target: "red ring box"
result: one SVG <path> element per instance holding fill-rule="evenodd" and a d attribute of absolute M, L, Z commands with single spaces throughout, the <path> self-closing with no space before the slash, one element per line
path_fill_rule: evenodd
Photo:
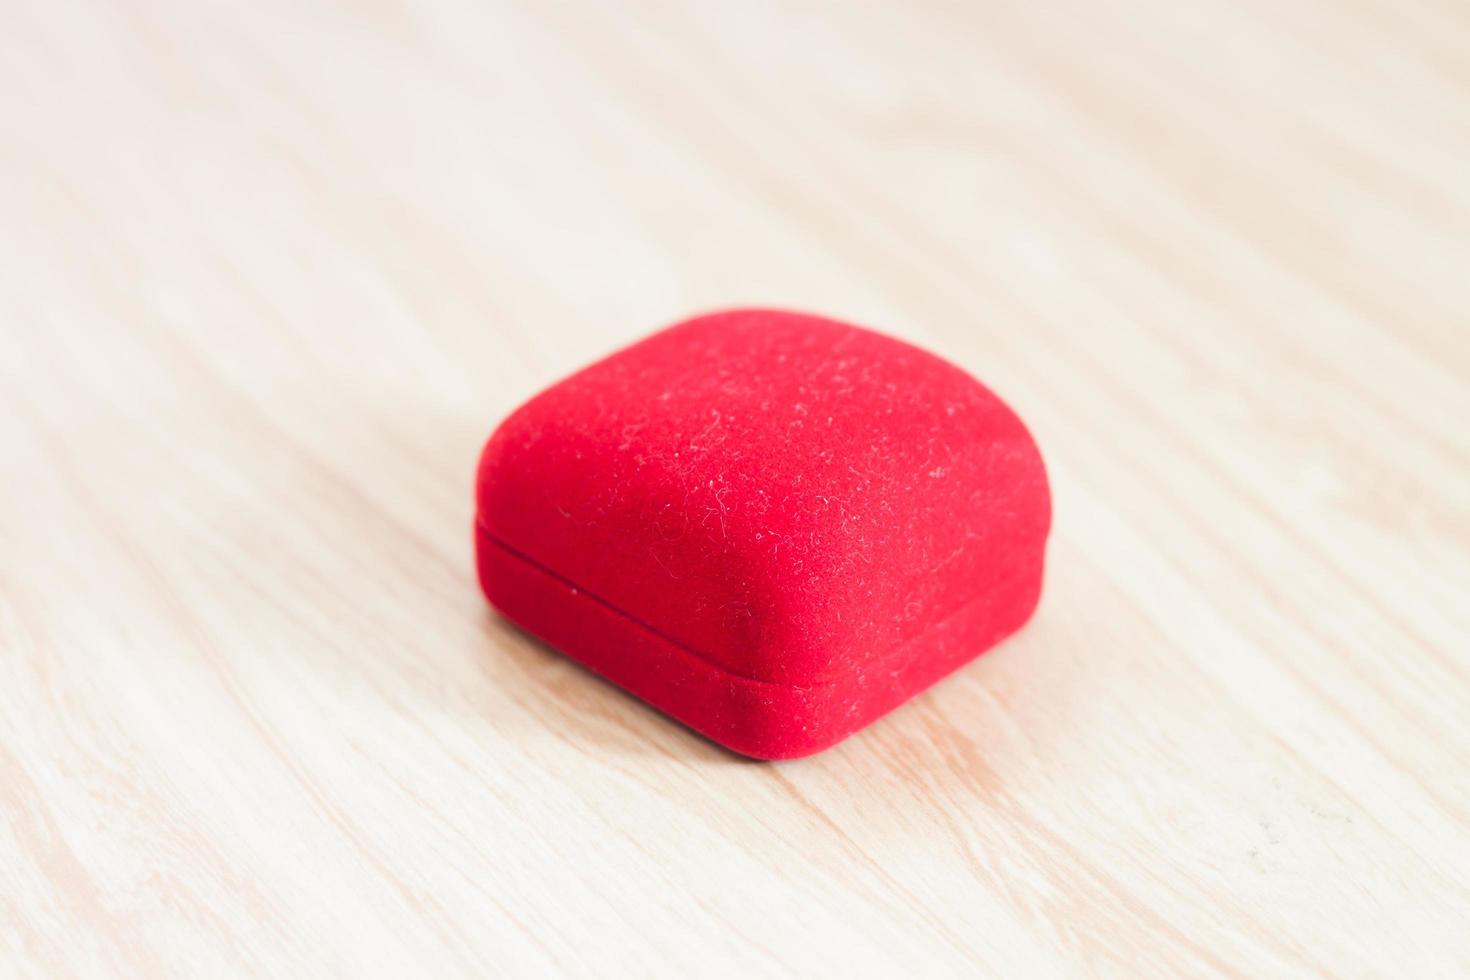
<path fill-rule="evenodd" d="M 736 310 L 696 318 L 663 330 L 578 372 L 529 400 L 500 425 L 484 448 L 478 473 L 476 544 L 480 582 L 490 602 L 510 621 L 685 724 L 738 753 L 766 759 L 798 757 L 823 749 L 862 728 L 1020 628 L 1038 603 L 1051 507 L 1047 480 L 1038 448 L 1017 416 L 989 390 L 952 364 L 900 341 L 825 318 L 770 310 Z"/>

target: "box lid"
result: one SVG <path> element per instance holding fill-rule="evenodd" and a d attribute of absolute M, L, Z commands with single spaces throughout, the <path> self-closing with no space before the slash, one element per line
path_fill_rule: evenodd
<path fill-rule="evenodd" d="M 901 341 L 827 319 L 780 311 L 738 310 L 700 317 L 659 332 L 551 386 L 516 411 L 493 434 L 482 456 L 477 486 L 478 522 L 495 540 L 693 653 L 740 677 L 802 687 L 884 667 L 884 658 L 1004 578 L 1015 565 L 1038 563 L 1050 520 L 1050 499 L 1040 454 L 1019 418 L 989 390 L 955 366 Z"/>

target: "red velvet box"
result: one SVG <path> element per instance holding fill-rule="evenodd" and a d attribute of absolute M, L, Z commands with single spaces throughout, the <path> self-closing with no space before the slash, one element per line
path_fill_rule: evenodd
<path fill-rule="evenodd" d="M 485 448 L 478 473 L 476 540 L 480 581 L 489 601 L 510 620 L 666 713 L 739 753 L 770 759 L 809 755 L 851 734 L 980 654 L 1027 621 L 1038 600 L 1051 503 L 1041 456 L 1020 419 L 991 392 L 955 366 L 908 344 L 832 320 L 786 312 L 739 310 L 696 318 L 655 334 L 561 381 L 520 407 L 496 430 Z"/>

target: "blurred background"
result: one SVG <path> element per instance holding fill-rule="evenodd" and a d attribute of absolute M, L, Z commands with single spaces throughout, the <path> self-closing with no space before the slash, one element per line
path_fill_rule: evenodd
<path fill-rule="evenodd" d="M 0 9 L 0 950 L 34 973 L 846 971 L 904 969 L 1054 974 L 1450 974 L 1470 968 L 1470 435 L 1470 8 L 1450 0 L 977 3 L 2 2 Z M 902 712 L 829 754 L 781 768 L 739 764 L 490 617 L 474 585 L 469 536 L 474 456 L 497 420 L 538 389 L 600 355 L 690 313 L 731 305 L 789 306 L 876 327 L 951 357 L 1017 407 L 1046 453 L 1058 508 L 1047 591 L 1035 625 Z"/>

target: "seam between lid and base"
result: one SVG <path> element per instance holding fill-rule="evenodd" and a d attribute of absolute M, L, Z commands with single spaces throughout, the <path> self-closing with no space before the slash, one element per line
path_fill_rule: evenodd
<path fill-rule="evenodd" d="M 478 516 L 475 521 L 476 532 L 511 557 L 529 566 L 574 592 L 592 601 L 666 643 L 680 652 L 728 676 L 748 682 L 787 690 L 810 691 L 833 687 L 843 682 L 839 677 L 807 684 L 797 684 L 770 680 L 736 670 L 654 626 L 620 606 L 587 589 L 506 542 L 491 531 Z M 998 591 L 1028 570 L 1023 567 L 1008 572 L 994 579 L 987 588 L 956 606 L 928 628 L 895 644 L 889 652 L 862 666 L 863 671 L 887 668 L 891 662 L 900 660 L 905 649 L 929 632 L 954 618 L 993 592 Z"/>

